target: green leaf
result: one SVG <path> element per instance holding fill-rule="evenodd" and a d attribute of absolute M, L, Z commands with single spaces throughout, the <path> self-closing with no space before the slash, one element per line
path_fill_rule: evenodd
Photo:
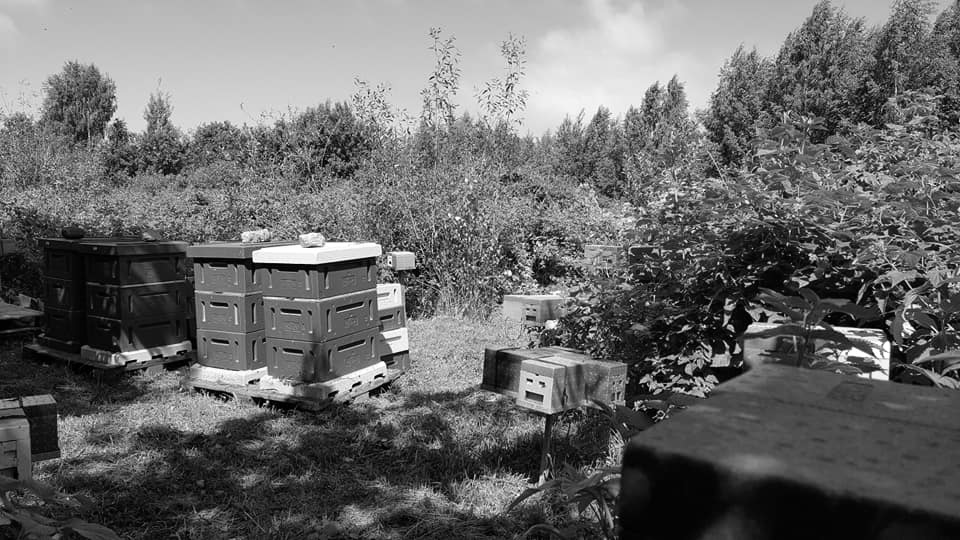
<path fill-rule="evenodd" d="M 509 504 L 505 510 L 505 513 L 509 513 L 515 507 L 528 498 L 536 494 L 549 489 L 559 487 L 560 485 L 560 480 L 554 479 L 543 483 L 539 486 L 526 489 L 516 498 Z"/>
<path fill-rule="evenodd" d="M 64 527 L 89 540 L 120 540 L 120 537 L 112 530 L 104 526 L 87 522 L 77 518 L 73 518 L 64 522 Z"/>

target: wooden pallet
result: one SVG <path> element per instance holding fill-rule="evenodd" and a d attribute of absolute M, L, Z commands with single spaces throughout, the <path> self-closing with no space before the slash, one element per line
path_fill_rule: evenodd
<path fill-rule="evenodd" d="M 321 410 L 334 404 L 348 402 L 367 395 L 397 379 L 403 372 L 399 370 L 387 369 L 382 362 L 373 369 L 368 368 L 333 380 L 316 383 L 291 384 L 268 376 L 262 376 L 258 379 L 252 379 L 246 384 L 230 383 L 210 378 L 185 377 L 181 382 L 181 386 L 188 389 L 224 394 L 240 399 L 250 400 L 256 403 L 268 402 L 289 405 L 301 409 L 314 411 Z"/>
<path fill-rule="evenodd" d="M 31 309 L 6 303 L 0 302 L 0 336 L 7 336 L 40 331 L 40 320 L 43 315 L 41 311 Z"/>
<path fill-rule="evenodd" d="M 195 353 L 191 351 L 184 351 L 174 355 L 155 358 L 143 361 L 131 361 L 125 364 L 106 364 L 84 358 L 78 353 L 72 353 L 61 351 L 34 343 L 25 345 L 22 349 L 22 358 L 45 363 L 53 362 L 64 364 L 68 366 L 91 369 L 102 377 L 118 376 L 133 371 L 144 371 L 148 374 L 155 374 L 167 369 L 192 362 L 195 358 Z"/>

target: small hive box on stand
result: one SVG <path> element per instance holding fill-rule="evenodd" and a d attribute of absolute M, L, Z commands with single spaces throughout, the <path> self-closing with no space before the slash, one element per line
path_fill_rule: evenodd
<path fill-rule="evenodd" d="M 379 324 L 381 332 L 395 330 L 406 326 L 406 320 L 405 305 L 402 285 L 398 284 L 381 284 L 377 284 L 377 304 Z"/>
<path fill-rule="evenodd" d="M 627 365 L 619 362 L 598 360 L 575 350 L 559 347 L 544 347 L 532 349 L 506 348 L 500 349 L 485 348 L 483 372 L 481 388 L 513 397 L 518 396 L 522 376 L 520 372 L 523 360 L 533 359 L 565 366 L 569 372 L 566 392 L 577 405 L 591 405 L 593 400 L 612 405 L 623 405 L 625 401 L 627 374 Z"/>
<path fill-rule="evenodd" d="M 563 316 L 563 297 L 556 295 L 504 295 L 503 300 L 503 315 L 506 319 L 519 321 L 525 324 L 538 325 L 550 320 L 556 320 Z"/>
<path fill-rule="evenodd" d="M 588 270 L 609 269 L 619 266 L 621 259 L 621 255 L 622 247 L 615 245 L 599 245 L 589 244 L 584 246 L 584 257 L 583 264 Z"/>
<path fill-rule="evenodd" d="M 517 405 L 538 412 L 546 414 L 552 414 L 564 411 L 567 407 L 564 392 L 566 385 L 566 368 L 562 365 L 540 360 L 529 359 L 521 362 L 519 375 L 520 379 L 516 401 Z"/>
<path fill-rule="evenodd" d="M 393 251 L 387 253 L 386 258 L 388 267 L 395 271 L 400 271 L 413 270 L 416 268 L 415 255 L 413 252 L 403 251 Z"/>

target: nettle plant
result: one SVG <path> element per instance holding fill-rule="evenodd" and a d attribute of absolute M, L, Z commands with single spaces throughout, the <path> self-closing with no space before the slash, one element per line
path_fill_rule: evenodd
<path fill-rule="evenodd" d="M 58 540 L 68 538 L 79 537 L 91 540 L 119 540 L 119 536 L 112 530 L 104 526 L 88 522 L 76 517 L 70 517 L 63 519 L 49 517 L 51 508 L 65 509 L 80 511 L 90 507 L 92 503 L 80 496 L 63 494 L 50 487 L 35 481 L 11 479 L 0 475 L 0 533 L 7 527 L 18 531 L 19 537 L 40 540 Z"/>
<path fill-rule="evenodd" d="M 779 362 L 796 366 L 848 374 L 869 373 L 880 369 L 878 363 L 855 356 L 846 357 L 843 353 L 852 349 L 857 349 L 876 359 L 876 350 L 869 341 L 838 331 L 836 327 L 827 322 L 828 317 L 838 314 L 844 314 L 859 322 L 877 320 L 878 310 L 863 307 L 849 300 L 830 298 L 821 298 L 813 291 L 807 288 L 798 290 L 799 296 L 787 296 L 768 289 L 763 289 L 757 299 L 788 319 L 786 322 L 758 330 L 747 330 L 743 339 L 788 338 L 771 351 L 760 353 Z M 745 363 L 750 364 L 759 358 L 744 358 Z"/>

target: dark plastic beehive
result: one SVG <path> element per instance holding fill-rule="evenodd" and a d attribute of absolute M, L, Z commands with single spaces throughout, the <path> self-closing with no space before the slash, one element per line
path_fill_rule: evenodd
<path fill-rule="evenodd" d="M 237 294 L 231 293 L 217 293 L 201 291 L 195 291 L 195 308 L 197 325 L 198 329 L 241 333 L 256 332 L 264 329 L 264 317 L 263 298 L 260 293 Z"/>
<path fill-rule="evenodd" d="M 321 343 L 276 339 L 267 339 L 268 372 L 272 377 L 308 382 L 317 382 L 329 380 L 375 365 L 380 361 L 376 349 L 376 340 L 379 334 L 378 328 L 367 330 Z"/>
<path fill-rule="evenodd" d="M 244 333 L 228 332 L 213 330 L 197 329 L 197 358 L 202 365 L 216 368 L 234 370 L 252 370 L 266 366 L 266 339 L 263 331 Z"/>
<path fill-rule="evenodd" d="M 267 338 L 303 341 L 325 341 L 376 327 L 378 323 L 376 303 L 378 298 L 375 289 L 369 290 L 318 300 L 291 299 L 264 297 L 264 306 Z"/>

